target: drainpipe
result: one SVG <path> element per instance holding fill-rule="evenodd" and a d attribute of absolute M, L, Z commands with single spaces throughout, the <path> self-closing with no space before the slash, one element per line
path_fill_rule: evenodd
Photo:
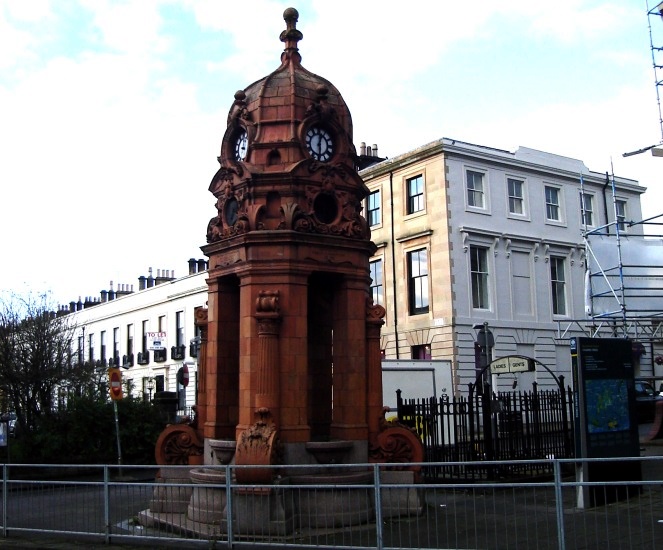
<path fill-rule="evenodd" d="M 608 210 L 606 194 L 606 190 L 610 183 L 609 176 L 608 172 L 606 172 L 606 179 L 605 183 L 602 188 L 603 206 L 605 218 L 606 230 L 606 234 L 609 235 L 610 233 L 609 227 L 607 225 L 609 222 L 608 214 Z"/>
<path fill-rule="evenodd" d="M 390 200 L 391 226 L 391 240 L 392 262 L 392 275 L 393 305 L 394 327 L 396 359 L 400 359 L 398 329 L 397 287 L 396 278 L 395 255 L 395 234 L 394 211 L 393 188 L 393 171 L 389 171 Z"/>

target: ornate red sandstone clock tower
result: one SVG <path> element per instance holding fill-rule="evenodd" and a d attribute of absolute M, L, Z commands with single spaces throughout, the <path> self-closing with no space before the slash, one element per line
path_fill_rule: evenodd
<path fill-rule="evenodd" d="M 237 440 L 237 463 L 255 463 L 252 446 L 274 453 L 274 441 L 279 440 L 287 464 L 311 462 L 305 450 L 308 442 L 339 440 L 353 443 L 348 461 L 367 462 L 370 448 L 377 447 L 382 413 L 381 359 L 378 339 L 385 310 L 369 300 L 369 259 L 375 250 L 365 219 L 361 215 L 361 202 L 369 192 L 356 170 L 350 112 L 335 85 L 303 68 L 297 44 L 304 37 L 296 27 L 298 12 L 290 7 L 283 15 L 288 28 L 279 36 L 285 44 L 280 66 L 268 76 L 235 93 L 218 159 L 221 166 L 208 188 L 216 198 L 217 215 L 210 220 L 203 252 L 209 257 L 209 300 L 199 376 L 198 431 L 204 438 Z M 205 326 L 204 312 L 198 311 Z"/>

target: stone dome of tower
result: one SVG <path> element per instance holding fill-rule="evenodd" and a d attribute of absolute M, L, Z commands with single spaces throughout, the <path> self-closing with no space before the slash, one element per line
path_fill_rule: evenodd
<path fill-rule="evenodd" d="M 209 190 L 217 199 L 217 215 L 209 221 L 207 236 L 208 242 L 220 242 L 248 232 L 268 230 L 293 230 L 297 232 L 327 234 L 358 240 L 370 240 L 370 231 L 361 213 L 363 200 L 369 192 L 356 169 L 358 160 L 352 139 L 352 121 L 350 112 L 338 89 L 329 81 L 302 67 L 298 44 L 304 35 L 296 28 L 298 12 L 290 7 L 283 13 L 287 28 L 279 36 L 285 45 L 280 66 L 264 78 L 235 93 L 218 159 L 221 165 L 210 184 Z"/>
<path fill-rule="evenodd" d="M 224 138 L 220 160 L 226 157 L 242 160 L 257 168 L 288 165 L 310 157 L 306 149 L 306 130 L 316 124 L 323 125 L 333 138 L 335 161 L 347 162 L 354 165 L 356 154 L 352 141 L 352 121 L 350 112 L 338 89 L 328 80 L 302 67 L 298 43 L 304 36 L 296 27 L 299 15 L 295 8 L 287 8 L 283 16 L 287 27 L 279 37 L 286 47 L 281 55 L 281 64 L 275 71 L 236 93 L 228 117 L 228 130 Z M 244 159 L 238 147 L 245 147 Z"/>

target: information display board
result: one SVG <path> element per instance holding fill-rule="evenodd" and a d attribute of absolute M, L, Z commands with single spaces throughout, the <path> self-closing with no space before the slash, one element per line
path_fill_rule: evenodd
<path fill-rule="evenodd" d="M 640 449 L 635 397 L 634 370 L 632 356 L 632 344 L 630 340 L 617 338 L 581 338 L 571 338 L 570 346 L 574 381 L 574 399 L 576 431 L 576 457 L 582 458 L 638 457 Z M 591 464 L 583 463 L 583 477 L 585 481 L 598 481 L 639 480 L 641 476 L 639 462 L 626 462 L 619 465 L 613 462 L 596 462 Z M 596 490 L 589 495 L 591 505 L 598 505 L 597 495 L 607 495 L 605 491 Z M 620 496 L 616 493 L 611 499 L 606 496 L 607 500 L 615 500 Z"/>

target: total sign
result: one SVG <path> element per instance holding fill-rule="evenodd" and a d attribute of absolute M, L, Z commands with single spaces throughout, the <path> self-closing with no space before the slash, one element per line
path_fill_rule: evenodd
<path fill-rule="evenodd" d="M 122 379 L 121 372 L 119 368 L 108 368 L 109 386 L 111 399 L 115 401 L 123 399 L 122 390 Z"/>

